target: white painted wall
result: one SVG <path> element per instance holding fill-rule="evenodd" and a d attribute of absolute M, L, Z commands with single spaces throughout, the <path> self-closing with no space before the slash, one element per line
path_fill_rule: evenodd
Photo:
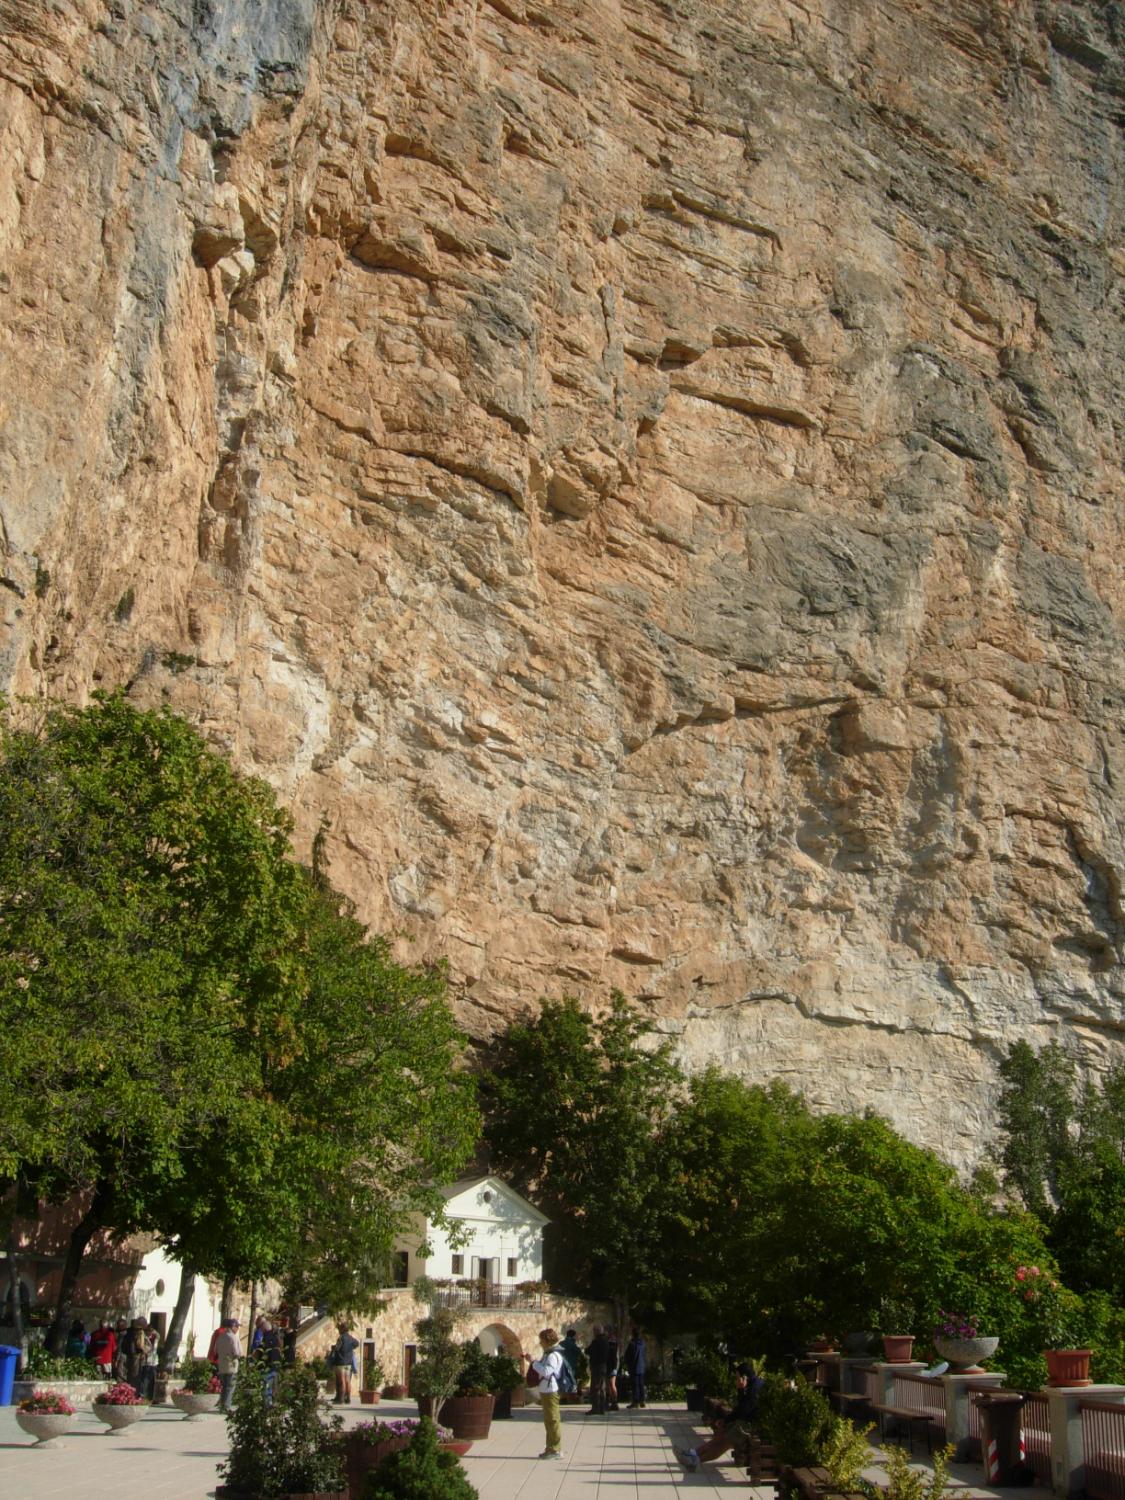
<path fill-rule="evenodd" d="M 529 1209 L 496 1178 L 487 1178 L 448 1198 L 447 1213 L 458 1224 L 457 1245 L 450 1245 L 451 1232 L 429 1225 L 427 1232 L 402 1237 L 398 1246 L 410 1250 L 409 1281 L 422 1274 L 438 1279 L 489 1275 L 482 1263 L 491 1262 L 490 1279 L 507 1284 L 542 1279 L 543 1252 L 542 1235 L 545 1217 Z M 432 1253 L 424 1261 L 417 1252 L 424 1238 Z M 453 1270 L 453 1256 L 461 1256 L 462 1270 Z"/>
<path fill-rule="evenodd" d="M 180 1285 L 181 1268 L 160 1248 L 147 1252 L 133 1287 L 129 1313 L 130 1318 L 144 1316 L 147 1320 L 154 1311 L 166 1314 L 166 1326 L 170 1322 Z M 195 1355 L 206 1356 L 212 1333 L 219 1323 L 221 1314 L 221 1290 L 211 1285 L 206 1278 L 196 1276 L 194 1295 L 180 1352 L 185 1353 L 193 1336 Z"/>

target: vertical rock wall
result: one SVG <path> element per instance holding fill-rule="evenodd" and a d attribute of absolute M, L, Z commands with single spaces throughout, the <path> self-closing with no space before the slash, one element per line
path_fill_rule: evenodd
<path fill-rule="evenodd" d="M 0 0 L 0 679 L 11 692 L 74 698 L 126 682 L 139 702 L 170 701 L 280 788 L 306 847 L 320 825 L 334 878 L 415 957 L 448 954 L 465 1024 L 483 1036 L 544 993 L 625 991 L 650 1006 L 693 1064 L 714 1058 L 753 1077 L 785 1076 L 823 1104 L 873 1105 L 956 1160 L 970 1159 L 988 1125 L 994 1060 L 1010 1040 L 1067 1035 L 1093 1068 L 1122 1055 L 1122 671 L 1120 8 L 1087 0 L 738 1 L 309 0 Z"/>

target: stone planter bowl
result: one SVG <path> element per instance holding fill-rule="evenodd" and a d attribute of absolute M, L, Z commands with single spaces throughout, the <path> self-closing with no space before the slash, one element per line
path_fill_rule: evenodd
<path fill-rule="evenodd" d="M 147 1409 L 145 1405 L 123 1405 L 95 1402 L 91 1404 L 95 1417 L 106 1425 L 108 1436 L 121 1431 L 131 1426 L 141 1418 Z"/>
<path fill-rule="evenodd" d="M 25 1433 L 34 1438 L 36 1447 L 53 1446 L 55 1440 L 66 1434 L 73 1421 L 73 1415 L 38 1412 L 27 1412 L 17 1409 L 15 1414 L 17 1424 Z"/>
<path fill-rule="evenodd" d="M 185 1420 L 190 1421 L 200 1420 L 203 1416 L 218 1411 L 220 1393 L 201 1393 L 197 1394 L 173 1391 L 169 1394 L 173 1405 L 184 1414 Z"/>
<path fill-rule="evenodd" d="M 935 1349 L 950 1365 L 954 1374 L 979 1373 L 981 1362 L 992 1357 L 999 1344 L 999 1337 L 953 1338 L 935 1334 L 933 1341 Z"/>

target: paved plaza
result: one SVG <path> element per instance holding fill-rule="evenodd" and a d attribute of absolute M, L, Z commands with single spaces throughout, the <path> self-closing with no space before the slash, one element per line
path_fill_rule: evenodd
<path fill-rule="evenodd" d="M 673 1446 L 685 1446 L 704 1434 L 681 1403 L 588 1418 L 583 1407 L 564 1408 L 564 1458 L 560 1461 L 539 1461 L 544 1432 L 537 1406 L 516 1411 L 511 1421 L 494 1422 L 489 1440 L 476 1444 L 462 1462 L 482 1500 L 667 1500 L 675 1494 L 685 1500 L 734 1489 L 755 1500 L 772 1500 L 773 1488 L 754 1489 L 727 1460 L 690 1475 L 675 1460 Z M 88 1410 L 80 1412 L 69 1435 L 56 1447 L 35 1452 L 28 1437 L 16 1425 L 13 1407 L 0 1408 L 0 1500 L 120 1500 L 124 1494 L 139 1500 L 204 1500 L 215 1491 L 218 1464 L 226 1452 L 226 1424 L 214 1415 L 189 1424 L 172 1408 L 155 1408 L 126 1433 L 111 1436 Z M 960 1500 L 1002 1494 L 980 1486 L 981 1469 L 968 1466 L 954 1470 Z M 373 1412 L 380 1417 L 415 1415 L 413 1402 L 383 1402 Z M 353 1407 L 344 1414 L 347 1426 L 369 1417 L 373 1409 Z M 1031 1500 L 1048 1500 L 1048 1491 L 1032 1489 L 1021 1492 Z"/>

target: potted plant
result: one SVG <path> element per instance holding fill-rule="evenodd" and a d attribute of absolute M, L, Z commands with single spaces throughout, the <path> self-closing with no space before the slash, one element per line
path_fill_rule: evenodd
<path fill-rule="evenodd" d="M 879 1330 L 882 1336 L 885 1362 L 894 1364 L 910 1362 L 915 1336 L 903 1331 L 911 1326 L 915 1318 L 915 1308 L 913 1302 L 905 1295 L 892 1293 L 884 1297 L 880 1305 Z"/>
<path fill-rule="evenodd" d="M 1048 1385 L 1070 1387 L 1091 1385 L 1089 1370 L 1092 1352 L 1089 1348 L 1077 1347 L 1082 1301 L 1050 1274 L 1033 1265 L 1017 1267 L 1015 1274 L 1015 1293 L 1024 1301 L 1043 1344 L 1048 1370 Z"/>
<path fill-rule="evenodd" d="M 460 1310 L 435 1303 L 433 1282 L 423 1276 L 414 1282 L 413 1297 L 420 1304 L 430 1304 L 428 1315 L 418 1320 L 415 1325 L 420 1357 L 411 1374 L 411 1394 L 417 1399 L 420 1416 L 431 1416 L 440 1413 L 443 1404 L 457 1387 L 463 1362 L 463 1352 L 453 1337 L 460 1317 Z"/>
<path fill-rule="evenodd" d="M 220 1382 L 210 1362 L 205 1359 L 189 1356 L 182 1362 L 179 1373 L 181 1385 L 169 1392 L 172 1403 L 184 1414 L 185 1420 L 195 1421 L 218 1409 L 221 1392 Z"/>
<path fill-rule="evenodd" d="M 35 1439 L 35 1447 L 49 1447 L 71 1427 L 76 1409 L 67 1398 L 59 1393 L 48 1389 L 38 1389 L 20 1402 L 16 1411 L 16 1422 L 19 1427 Z"/>
<path fill-rule="evenodd" d="M 735 1379 L 725 1358 L 715 1350 L 696 1349 L 688 1353 L 680 1364 L 677 1371 L 686 1386 L 686 1401 L 688 1410 L 702 1411 L 706 1400 L 721 1400 L 728 1403 L 734 1399 Z"/>
<path fill-rule="evenodd" d="M 343 1420 L 338 1414 L 326 1419 L 320 1415 L 320 1386 L 316 1374 L 308 1365 L 292 1365 L 274 1373 L 253 1364 L 240 1372 L 227 1418 L 230 1447 L 228 1458 L 219 1466 L 224 1482 L 215 1493 L 229 1500 L 327 1500 L 346 1500 L 343 1447 L 339 1436 Z"/>
<path fill-rule="evenodd" d="M 438 1411 L 439 1420 L 451 1428 L 457 1440 L 479 1440 L 487 1438 L 490 1428 L 494 1399 L 491 1383 L 491 1360 L 482 1351 L 479 1339 L 473 1338 L 461 1346 L 461 1363 L 455 1387 Z"/>
<path fill-rule="evenodd" d="M 526 1388 L 524 1372 L 516 1361 L 504 1351 L 499 1351 L 488 1362 L 489 1387 L 494 1396 L 493 1418 L 498 1419 L 510 1418 L 517 1396 L 523 1399 Z"/>
<path fill-rule="evenodd" d="M 360 1399 L 362 1404 L 370 1405 L 377 1404 L 380 1398 L 380 1389 L 385 1379 L 385 1372 L 379 1360 L 373 1356 L 369 1359 L 365 1360 L 360 1391 Z"/>
<path fill-rule="evenodd" d="M 129 1384 L 121 1381 L 95 1397 L 92 1404 L 95 1417 L 107 1425 L 107 1435 L 122 1431 L 135 1423 L 144 1413 L 148 1405 Z"/>
<path fill-rule="evenodd" d="M 402 1400 L 407 1394 L 406 1387 L 399 1383 L 391 1383 L 384 1386 L 382 1392 L 382 1398 L 389 1400 Z"/>
<path fill-rule="evenodd" d="M 963 1315 L 942 1312 L 939 1316 L 941 1320 L 934 1330 L 933 1343 L 936 1350 L 950 1365 L 954 1374 L 981 1373 L 981 1361 L 991 1358 L 998 1346 L 999 1338 L 995 1336 L 981 1336 L 974 1320 Z"/>
<path fill-rule="evenodd" d="M 428 1500 L 476 1500 L 477 1491 L 469 1482 L 456 1456 L 441 1445 L 436 1428 L 430 1419 L 422 1419 L 407 1448 L 388 1457 L 366 1479 L 362 1500 L 414 1500 L 421 1495 Z"/>
<path fill-rule="evenodd" d="M 429 1420 L 424 1418 L 401 1418 L 388 1421 L 360 1422 L 342 1435 L 349 1500 L 361 1500 L 367 1473 L 378 1466 L 387 1458 L 408 1446 L 420 1421 Z M 439 1439 L 452 1437 L 447 1429 L 438 1428 Z"/>

